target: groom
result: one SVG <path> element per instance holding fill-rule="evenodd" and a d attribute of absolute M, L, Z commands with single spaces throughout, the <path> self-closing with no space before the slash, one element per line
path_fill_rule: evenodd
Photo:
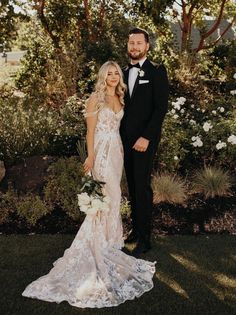
<path fill-rule="evenodd" d="M 124 69 L 124 78 L 128 89 L 125 96 L 125 110 L 120 129 L 121 136 L 124 148 L 124 162 L 130 198 L 132 225 L 133 227 L 124 243 L 130 243 L 137 242 L 132 254 L 137 257 L 142 253 L 147 252 L 151 247 L 150 241 L 151 231 L 151 223 L 153 192 L 151 186 L 151 174 L 153 161 L 161 135 L 161 129 L 164 118 L 167 111 L 168 99 L 168 80 L 165 67 L 161 64 L 155 64 L 147 59 L 147 55 L 149 48 L 149 35 L 145 30 L 138 28 L 134 28 L 129 33 L 127 48 L 131 63 Z"/>

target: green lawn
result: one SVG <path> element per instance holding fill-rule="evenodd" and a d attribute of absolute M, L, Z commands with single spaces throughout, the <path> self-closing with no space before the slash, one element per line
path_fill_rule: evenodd
<path fill-rule="evenodd" d="M 236 313 L 236 238 L 232 236 L 222 236 L 218 235 L 208 236 L 160 236 L 155 240 L 153 249 L 147 254 L 143 256 L 152 261 L 157 260 L 154 289 L 133 301 L 128 301 L 118 307 L 101 309 L 79 309 L 71 306 L 65 302 L 59 304 L 46 302 L 22 297 L 21 293 L 27 284 L 46 273 L 51 269 L 53 261 L 62 255 L 64 251 L 71 243 L 74 236 L 70 235 L 14 235 L 10 236 L 0 235 L 0 280 L 1 288 L 0 315 L 66 315 L 83 314 L 87 315 L 114 314 L 144 315 L 148 314 L 165 315 L 183 315 L 187 314 L 208 315 L 232 315 Z"/>

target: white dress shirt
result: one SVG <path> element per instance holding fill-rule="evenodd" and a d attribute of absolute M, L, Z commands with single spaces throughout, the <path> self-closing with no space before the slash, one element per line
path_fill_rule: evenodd
<path fill-rule="evenodd" d="M 132 94 L 135 83 L 136 80 L 140 69 L 136 67 L 134 67 L 129 70 L 128 84 L 130 97 Z M 145 57 L 139 61 L 140 66 L 141 68 L 143 64 L 147 58 Z"/>

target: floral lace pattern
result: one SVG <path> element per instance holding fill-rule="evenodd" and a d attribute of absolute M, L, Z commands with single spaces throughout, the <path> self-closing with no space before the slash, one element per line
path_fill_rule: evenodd
<path fill-rule="evenodd" d="M 57 303 L 65 301 L 74 306 L 82 308 L 98 308 L 116 306 L 128 300 L 131 300 L 152 289 L 153 285 L 152 277 L 155 272 L 155 262 L 150 262 L 127 255 L 120 250 L 124 245 L 122 223 L 120 213 L 120 203 L 121 197 L 120 182 L 122 174 L 123 162 L 123 151 L 119 131 L 120 120 L 123 116 L 123 110 L 115 114 L 109 107 L 103 107 L 98 114 L 98 119 L 95 132 L 95 162 L 93 172 L 94 178 L 107 182 L 103 190 L 111 198 L 110 211 L 107 213 L 102 212 L 98 215 L 87 215 L 82 225 L 69 248 L 65 250 L 64 255 L 53 263 L 53 267 L 48 274 L 43 276 L 29 284 L 22 294 L 24 296 Z"/>

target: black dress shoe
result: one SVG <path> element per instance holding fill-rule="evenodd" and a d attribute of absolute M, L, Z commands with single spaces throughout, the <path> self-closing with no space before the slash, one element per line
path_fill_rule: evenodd
<path fill-rule="evenodd" d="M 140 257 L 141 254 L 145 253 L 151 249 L 151 244 L 148 240 L 148 242 L 138 241 L 137 245 L 136 246 L 131 253 L 131 255 L 137 258 Z"/>
<path fill-rule="evenodd" d="M 125 239 L 124 243 L 127 244 L 133 243 L 137 241 L 138 240 L 138 236 L 136 232 L 133 230 L 129 233 L 129 234 L 127 238 Z"/>

